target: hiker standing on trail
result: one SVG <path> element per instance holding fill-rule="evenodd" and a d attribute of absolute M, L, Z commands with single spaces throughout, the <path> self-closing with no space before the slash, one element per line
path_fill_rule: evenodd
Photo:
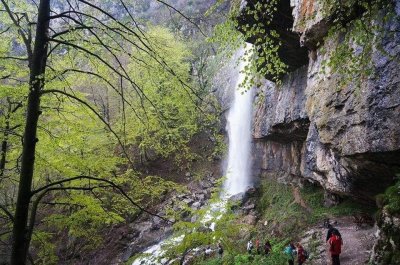
<path fill-rule="evenodd" d="M 302 265 L 305 261 L 306 260 L 305 253 L 303 246 L 298 242 L 297 244 L 296 242 L 296 247 L 297 257 L 298 265 Z"/>
<path fill-rule="evenodd" d="M 204 253 L 205 251 L 205 258 L 207 258 L 211 256 L 212 250 L 210 246 L 209 246 L 205 249 Z"/>
<path fill-rule="evenodd" d="M 327 225 L 328 230 L 326 238 L 326 242 L 327 241 L 331 238 L 333 232 L 337 233 L 340 238 L 342 238 L 340 232 L 330 224 Z"/>
<path fill-rule="evenodd" d="M 272 248 L 272 247 L 269 241 L 267 240 L 264 246 L 264 251 L 266 256 L 269 254 Z"/>
<path fill-rule="evenodd" d="M 328 241 L 329 246 L 329 251 L 331 255 L 332 263 L 332 265 L 340 265 L 340 261 L 339 256 L 341 253 L 341 247 L 343 243 L 342 240 L 338 231 L 333 231 L 331 236 Z"/>
<path fill-rule="evenodd" d="M 296 253 L 296 249 L 294 245 L 292 244 L 294 243 L 289 243 L 289 245 L 285 248 L 284 252 L 286 255 L 288 259 L 288 264 L 290 265 L 294 265 L 294 256 Z"/>
<path fill-rule="evenodd" d="M 259 255 L 261 251 L 260 248 L 260 243 L 259 239 L 256 239 L 256 244 L 255 242 L 256 246 L 256 250 L 258 255 Z"/>
<path fill-rule="evenodd" d="M 252 253 L 253 245 L 252 241 L 250 239 L 247 244 L 247 250 L 250 255 Z"/>
<path fill-rule="evenodd" d="M 218 253 L 220 258 L 222 258 L 223 254 L 223 250 L 224 251 L 222 246 L 221 243 L 218 243 Z"/>

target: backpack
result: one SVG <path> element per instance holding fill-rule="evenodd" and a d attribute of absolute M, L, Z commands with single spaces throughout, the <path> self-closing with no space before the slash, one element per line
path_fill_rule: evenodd
<path fill-rule="evenodd" d="M 303 251 L 303 255 L 306 261 L 309 257 L 309 254 L 307 250 L 304 249 Z"/>

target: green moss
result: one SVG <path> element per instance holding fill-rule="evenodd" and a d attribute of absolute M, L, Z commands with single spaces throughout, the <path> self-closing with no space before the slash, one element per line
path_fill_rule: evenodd
<path fill-rule="evenodd" d="M 394 215 L 395 214 L 400 214 L 400 182 L 399 180 L 396 184 L 386 189 L 384 196 L 387 202 L 386 207 L 390 214 Z"/>
<path fill-rule="evenodd" d="M 325 38 L 323 43 L 329 43 L 334 46 L 328 52 L 327 57 L 322 61 L 321 69 L 330 69 L 332 74 L 337 74 L 336 85 L 338 91 L 347 86 L 352 85 L 356 87 L 356 96 L 361 94 L 360 88 L 367 79 L 374 75 L 375 70 L 374 65 L 371 60 L 373 53 L 380 53 L 384 56 L 391 57 L 385 50 L 382 44 L 378 41 L 384 38 L 388 33 L 385 25 L 394 15 L 394 6 L 387 1 L 379 0 L 371 2 L 369 1 L 345 1 L 342 6 L 338 5 L 336 1 L 328 0 L 323 0 L 323 8 L 325 16 L 332 15 L 335 17 L 334 24 Z M 349 20 L 357 9 L 361 9 L 365 10 L 363 14 L 355 19 Z"/>
<path fill-rule="evenodd" d="M 273 230 L 277 231 L 281 234 L 280 239 L 284 239 L 301 233 L 305 228 L 322 221 L 326 218 L 330 218 L 342 216 L 351 215 L 357 212 L 362 212 L 373 213 L 376 209 L 368 205 L 363 205 L 356 202 L 349 198 L 345 198 L 339 205 L 328 208 L 324 207 L 323 203 L 324 199 L 324 192 L 320 187 L 312 186 L 308 186 L 300 190 L 301 196 L 307 206 L 307 210 L 295 202 L 292 188 L 286 185 L 278 183 L 274 181 L 264 181 L 262 184 L 261 195 L 257 210 L 262 214 L 261 220 L 269 222 L 265 231 L 260 232 L 269 234 Z"/>

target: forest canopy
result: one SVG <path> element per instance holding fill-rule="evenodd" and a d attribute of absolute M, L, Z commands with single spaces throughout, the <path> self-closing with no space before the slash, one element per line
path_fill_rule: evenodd
<path fill-rule="evenodd" d="M 102 240 L 98 232 L 104 227 L 131 219 L 144 211 L 153 214 L 148 208 L 168 191 L 181 188 L 178 184 L 160 176 L 147 174 L 140 170 L 143 165 L 157 158 L 171 159 L 178 169 L 187 167 L 187 163 L 198 157 L 190 148 L 191 138 L 203 131 L 208 131 L 212 137 L 217 137 L 211 126 L 216 121 L 213 112 L 205 109 L 207 104 L 216 105 L 209 95 L 205 101 L 206 88 L 193 62 L 198 59 L 194 49 L 196 45 L 186 41 L 182 31 L 154 23 L 141 14 L 150 8 L 146 2 L 130 3 L 122 1 L 12 1 L 2 0 L 0 16 L 0 129 L 2 144 L 0 164 L 0 237 L 2 244 L 12 253 L 11 264 L 25 264 L 27 259 L 36 264 L 51 264 L 57 262 L 55 236 L 61 231 L 66 231 L 70 237 L 80 238 L 83 249 L 95 248 Z M 155 1 L 158 5 L 182 16 L 177 9 L 161 1 Z"/>

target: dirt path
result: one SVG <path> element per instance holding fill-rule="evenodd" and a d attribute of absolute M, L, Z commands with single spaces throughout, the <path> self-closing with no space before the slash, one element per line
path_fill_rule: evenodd
<path fill-rule="evenodd" d="M 375 238 L 374 234 L 377 231 L 372 227 L 357 229 L 352 217 L 348 216 L 332 220 L 338 222 L 334 226 L 339 230 L 342 236 L 343 240 L 342 254 L 340 256 L 341 265 L 357 265 L 368 264 L 369 257 Z M 322 227 L 315 227 L 306 232 L 302 242 L 306 248 L 310 253 L 310 259 L 306 264 L 330 265 L 330 259 L 327 245 L 325 241 L 326 237 L 327 229 Z"/>

